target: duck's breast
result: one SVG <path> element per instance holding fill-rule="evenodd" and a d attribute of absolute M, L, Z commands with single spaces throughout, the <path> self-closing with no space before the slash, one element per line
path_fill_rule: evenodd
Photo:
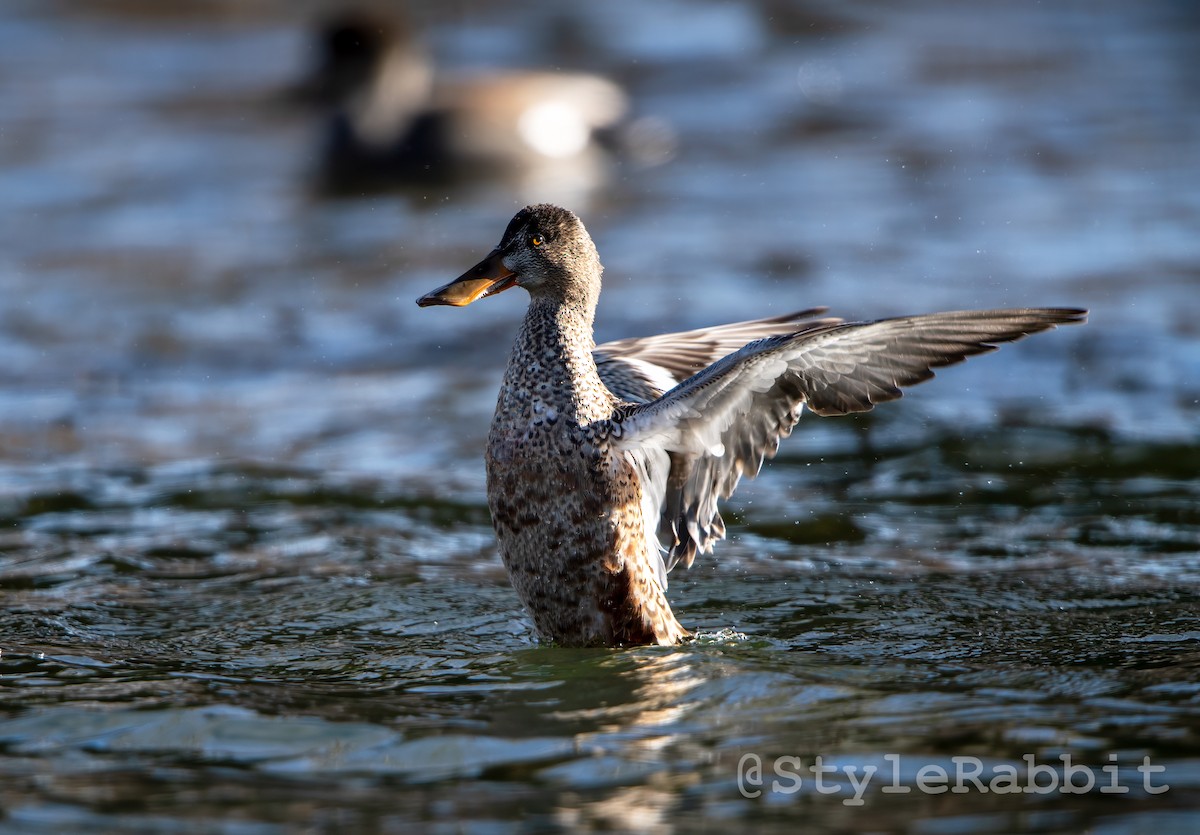
<path fill-rule="evenodd" d="M 638 630 L 637 597 L 662 595 L 654 576 L 644 577 L 649 545 L 642 513 L 641 492 L 632 466 L 582 434 L 493 427 L 487 451 L 488 501 L 502 556 L 511 580 L 543 636 L 564 643 L 612 643 L 614 634 Z M 627 638 L 622 643 L 646 642 Z"/>

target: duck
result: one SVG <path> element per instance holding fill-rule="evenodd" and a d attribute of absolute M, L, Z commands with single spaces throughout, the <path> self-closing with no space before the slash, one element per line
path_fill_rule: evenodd
<path fill-rule="evenodd" d="M 674 133 L 656 119 L 627 120 L 631 107 L 626 93 L 612 80 L 595 74 L 541 70 L 512 70 L 450 75 L 437 72 L 415 29 L 401 15 L 349 8 L 325 20 L 317 29 L 314 66 L 304 87 L 306 97 L 331 109 L 320 155 L 320 185 L 329 193 L 347 193 L 413 183 L 465 184 L 489 177 L 540 183 L 566 181 L 591 186 L 602 180 L 610 157 L 618 146 L 636 148 L 646 158 L 671 154 Z"/>
<path fill-rule="evenodd" d="M 864 412 L 902 395 L 902 389 L 934 377 L 934 371 L 1034 333 L 1086 321 L 1086 309 L 1053 307 L 946 312 L 849 322 L 814 308 L 775 317 L 596 345 L 592 331 L 603 269 L 593 240 L 575 213 L 549 203 L 524 207 L 512 218 L 495 249 L 462 276 L 418 298 L 418 306 L 464 306 L 520 286 L 530 297 L 500 388 L 485 450 L 487 502 L 505 569 L 541 640 L 570 648 L 673 645 L 694 636 L 677 621 L 666 596 L 668 573 L 681 563 L 688 568 L 727 534 L 718 505 L 733 493 L 742 477 L 755 477 L 805 411 L 824 417 Z"/>

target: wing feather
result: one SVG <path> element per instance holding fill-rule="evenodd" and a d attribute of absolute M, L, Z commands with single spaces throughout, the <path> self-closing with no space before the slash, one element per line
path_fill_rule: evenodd
<path fill-rule="evenodd" d="M 933 369 L 951 365 L 1026 335 L 1086 320 L 1086 311 L 1067 308 L 1028 309 L 951 312 L 854 323 L 820 320 L 797 332 L 773 335 L 750 343 L 690 377 L 655 400 L 626 407 L 615 420 L 616 443 L 640 474 L 655 473 L 643 479 L 649 518 L 659 518 L 657 533 L 667 571 L 680 561 L 689 567 L 698 553 L 708 553 L 725 534 L 717 503 L 731 494 L 743 475 L 753 477 L 793 428 L 805 406 L 822 417 L 860 412 L 902 395 L 902 389 L 933 377 Z"/>
<path fill-rule="evenodd" d="M 812 308 L 779 316 L 681 332 L 623 339 L 599 345 L 593 352 L 601 378 L 611 391 L 622 399 L 633 402 L 646 402 L 656 398 L 682 381 L 749 343 L 769 336 L 786 333 L 792 334 L 840 322 L 840 319 L 817 319 L 827 308 Z"/>

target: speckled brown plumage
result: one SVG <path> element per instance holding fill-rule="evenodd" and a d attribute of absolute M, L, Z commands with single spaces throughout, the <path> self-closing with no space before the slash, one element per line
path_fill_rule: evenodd
<path fill-rule="evenodd" d="M 657 555 L 647 549 L 648 535 L 641 514 L 642 493 L 633 467 L 612 448 L 610 420 L 619 401 L 600 380 L 592 353 L 591 310 L 589 306 L 559 305 L 538 299 L 531 305 L 513 349 L 489 435 L 486 454 L 489 506 L 506 568 L 516 590 L 529 609 L 540 635 L 574 645 L 644 644 L 662 639 L 671 643 L 685 634 L 675 619 L 654 574 Z"/>
<path fill-rule="evenodd" d="M 418 303 L 463 305 L 514 286 L 524 287 L 532 297 L 501 387 L 486 451 L 488 503 L 506 569 L 541 638 L 571 646 L 673 644 L 687 636 L 665 599 L 666 573 L 680 561 L 689 566 L 697 553 L 708 553 L 725 532 L 716 504 L 731 493 L 742 475 L 753 476 L 792 428 L 805 405 L 820 416 L 862 411 L 901 395 L 900 388 L 930 378 L 933 370 L 1031 333 L 1084 320 L 1085 311 L 1063 308 L 952 312 L 857 323 L 818 317 L 821 309 L 704 330 L 594 346 L 592 327 L 602 270 L 593 242 L 576 216 L 562 208 L 544 205 L 525 208 L 512 219 L 497 249 L 459 279 L 422 297 Z"/>

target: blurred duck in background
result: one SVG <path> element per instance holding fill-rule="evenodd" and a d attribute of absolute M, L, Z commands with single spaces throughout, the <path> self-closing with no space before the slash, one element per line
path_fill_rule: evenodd
<path fill-rule="evenodd" d="M 542 71 L 498 71 L 450 77 L 435 73 L 428 53 L 410 24 L 399 15 L 359 9 L 342 11 L 324 20 L 316 34 L 316 63 L 305 93 L 332 109 L 321 157 L 321 186 L 327 193 L 344 194 L 408 184 L 451 184 L 487 177 L 503 178 L 532 189 L 585 190 L 602 182 L 616 153 L 642 166 L 667 160 L 673 152 L 674 138 L 668 126 L 653 119 L 627 120 L 630 107 L 626 94 L 613 82 L 598 75 Z"/>

